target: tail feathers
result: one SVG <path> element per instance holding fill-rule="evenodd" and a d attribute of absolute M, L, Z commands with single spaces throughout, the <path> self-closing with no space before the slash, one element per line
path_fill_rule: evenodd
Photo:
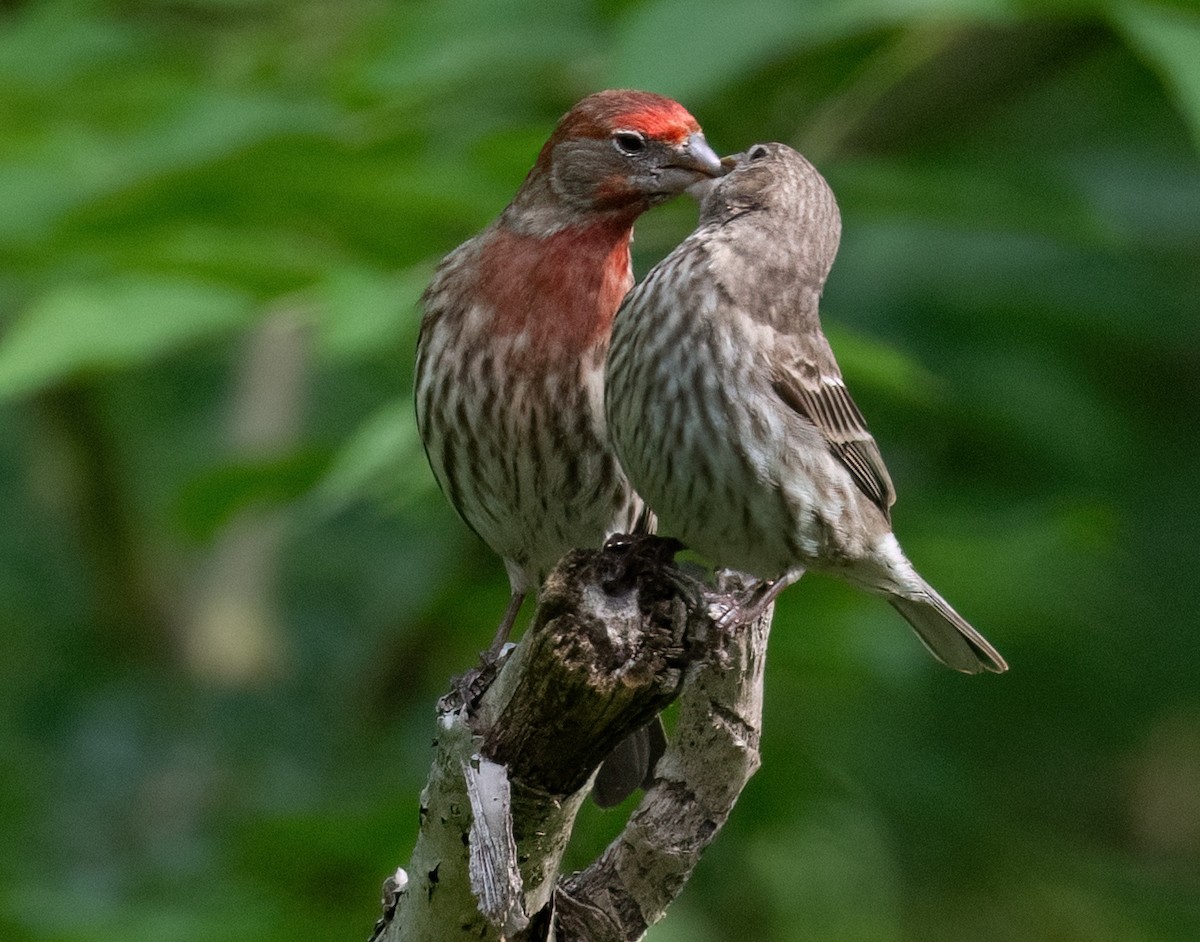
<path fill-rule="evenodd" d="M 594 782 L 592 796 L 595 803 L 602 808 L 609 808 L 618 804 L 640 787 L 649 788 L 653 780 L 655 766 L 666 749 L 666 736 L 660 716 L 655 718 L 628 736 L 612 751 L 602 764 Z"/>
<path fill-rule="evenodd" d="M 981 634 L 968 623 L 931 587 L 926 584 L 922 598 L 913 599 L 890 595 L 887 600 L 911 625 L 925 646 L 935 658 L 953 669 L 966 673 L 979 673 L 985 670 L 997 673 L 1005 672 L 1009 668 L 1004 659 Z"/>

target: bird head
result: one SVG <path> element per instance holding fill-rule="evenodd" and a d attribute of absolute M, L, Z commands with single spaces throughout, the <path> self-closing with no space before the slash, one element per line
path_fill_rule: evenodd
<path fill-rule="evenodd" d="M 637 214 L 680 193 L 698 181 L 720 175 L 724 169 L 693 116 L 678 102 L 655 94 L 632 90 L 607 90 L 586 97 L 564 116 L 543 148 L 526 184 L 526 189 L 547 187 L 554 200 L 576 211 Z"/>
<path fill-rule="evenodd" d="M 704 187 L 699 224 L 720 226 L 736 219 L 740 228 L 753 230 L 764 240 L 781 245 L 794 245 L 798 236 L 802 241 L 805 258 L 820 281 L 824 281 L 836 255 L 841 229 L 840 213 L 833 193 L 824 178 L 809 161 L 789 146 L 779 143 L 754 144 L 745 152 L 724 159 L 731 167 L 726 174 Z"/>

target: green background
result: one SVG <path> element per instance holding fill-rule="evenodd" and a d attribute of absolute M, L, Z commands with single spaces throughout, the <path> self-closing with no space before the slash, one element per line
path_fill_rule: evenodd
<path fill-rule="evenodd" d="M 823 304 L 827 331 L 897 483 L 896 531 L 923 572 L 1012 662 L 1007 676 L 960 677 L 933 664 L 890 608 L 838 584 L 809 578 L 783 596 L 770 647 L 762 769 L 653 940 L 1191 942 L 1200 937 L 1200 585 L 1195 569 L 1200 507 L 1200 13 L 1193 4 L 976 0 L 431 2 L 218 0 L 4 0 L 0 17 L 0 937 L 9 941 L 365 939 L 378 912 L 378 885 L 411 851 L 437 696 L 489 639 L 508 595 L 501 565 L 458 521 L 434 486 L 414 434 L 409 395 L 419 295 L 434 262 L 504 207 L 560 113 L 590 90 L 627 84 L 679 97 L 723 154 L 762 140 L 788 141 L 817 163 L 841 201 L 845 235 Z M 695 206 L 678 200 L 639 224 L 635 264 L 642 274 L 694 224 Z M 585 809 L 571 858 L 583 864 L 621 824 L 621 815 Z"/>

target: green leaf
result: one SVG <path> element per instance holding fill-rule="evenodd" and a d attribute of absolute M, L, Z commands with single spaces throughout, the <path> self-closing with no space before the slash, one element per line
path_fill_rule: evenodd
<path fill-rule="evenodd" d="M 893 346 L 859 332 L 845 329 L 825 320 L 824 330 L 835 352 L 850 389 L 869 388 L 882 397 L 914 403 L 929 403 L 938 380 L 918 360 Z"/>
<path fill-rule="evenodd" d="M 361 267 L 343 267 L 331 271 L 318 288 L 320 306 L 318 339 L 320 352 L 329 359 L 344 360 L 366 357 L 397 348 L 402 340 L 415 333 L 418 317 L 415 306 L 430 276 L 430 268 L 423 266 L 404 271 L 398 277 Z"/>
<path fill-rule="evenodd" d="M 353 434 L 333 461 L 328 473 L 316 489 L 314 497 L 318 513 L 335 513 L 359 501 L 373 499 L 393 507 L 400 506 L 433 490 L 434 480 L 428 468 L 418 435 L 412 401 L 405 398 L 392 401 L 367 418 Z"/>
<path fill-rule="evenodd" d="M 254 307 L 250 296 L 223 286 L 183 279 L 143 275 L 125 275 L 91 283 L 67 285 L 43 295 L 19 316 L 0 341 L 0 399 L 27 394 L 85 372 L 118 369 L 145 362 L 183 346 L 224 333 L 248 322 Z"/>
<path fill-rule="evenodd" d="M 1134 47 L 1161 76 L 1189 125 L 1196 144 L 1200 149 L 1200 18 L 1195 11 L 1138 3 L 1129 3 L 1113 7 L 1112 14 L 1115 23 L 1128 34 Z"/>
<path fill-rule="evenodd" d="M 90 15 L 76 6 L 72 9 L 63 4 L 34 4 L 15 16 L 15 11 L 6 16 L 0 35 L 0 81 L 7 87 L 15 84 L 53 88 L 97 68 L 112 67 L 136 51 L 138 38 L 137 30 L 115 18 Z"/>
<path fill-rule="evenodd" d="M 363 81 L 403 103 L 429 102 L 427 112 L 440 116 L 447 105 L 457 113 L 476 104 L 478 98 L 495 89 L 503 89 L 507 98 L 541 69 L 554 69 L 564 63 L 584 61 L 595 50 L 596 37 L 591 27 L 591 5 L 578 3 L 533 4 L 522 0 L 494 0 L 482 4 L 466 0 L 445 0 L 436 4 L 407 4 L 401 13 L 402 25 L 378 57 L 364 72 Z M 447 99 L 447 89 L 473 88 L 474 93 Z M 438 42 L 428 42 L 429 35 L 438 35 Z"/>
<path fill-rule="evenodd" d="M 87 119 L 45 120 L 31 131 L 32 144 L 0 160 L 0 204 L 7 208 L 0 216 L 0 243 L 24 245 L 46 237 L 65 218 L 93 202 L 177 172 L 211 164 L 235 152 L 283 134 L 318 132 L 328 128 L 332 111 L 324 106 L 255 94 L 181 88 L 163 111 L 143 108 L 129 128 L 114 108 L 88 115 Z M 160 83 L 170 87 L 171 80 L 164 78 Z"/>
<path fill-rule="evenodd" d="M 812 46 L 871 29 L 911 25 L 923 19 L 960 18 L 1003 20 L 1011 18 L 1010 5 L 1002 0 L 909 0 L 905 4 L 878 0 L 840 0 L 836 2 L 781 0 L 758 0 L 737 4 L 716 0 L 662 0 L 637 7 L 623 22 L 613 59 L 612 84 L 651 88 L 688 100 L 701 100 L 790 51 Z M 679 24 L 703 23 L 705 28 L 681 30 Z"/>
<path fill-rule="evenodd" d="M 211 470 L 194 479 L 181 491 L 176 512 L 177 518 L 186 534 L 199 541 L 207 541 L 238 512 L 249 507 L 286 504 L 302 496 L 319 480 L 329 463 L 329 455 L 324 452 L 306 450 L 278 457 L 234 462 Z"/>

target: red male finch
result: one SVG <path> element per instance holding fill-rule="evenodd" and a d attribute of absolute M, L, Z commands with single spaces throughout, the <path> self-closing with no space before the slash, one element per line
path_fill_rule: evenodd
<path fill-rule="evenodd" d="M 698 228 L 628 296 L 615 321 L 606 374 L 606 405 L 611 441 L 630 480 L 659 517 L 659 528 L 720 565 L 766 581 L 742 604 L 741 617 L 759 614 L 780 590 L 808 570 L 827 573 L 884 598 L 910 623 L 931 654 L 952 668 L 969 673 L 1007 670 L 1003 657 L 916 572 L 891 531 L 890 511 L 896 495 L 879 451 L 847 389 L 819 321 L 818 302 L 837 250 L 842 225 L 834 197 L 826 182 L 807 160 L 783 144 L 756 145 L 735 159 L 732 172 L 706 187 Z"/>
<path fill-rule="evenodd" d="M 597 547 L 610 535 L 645 526 L 643 503 L 622 472 L 609 445 L 603 413 L 603 371 L 613 316 L 633 282 L 630 253 L 633 225 L 639 214 L 723 170 L 696 121 L 678 102 L 646 92 L 612 89 L 585 97 L 562 118 L 517 193 L 496 221 L 444 258 L 425 293 L 414 386 L 418 426 L 436 480 L 461 517 L 505 562 L 512 595 L 489 652 L 493 657 L 508 636 L 523 601 L 564 553 L 576 547 Z"/>

